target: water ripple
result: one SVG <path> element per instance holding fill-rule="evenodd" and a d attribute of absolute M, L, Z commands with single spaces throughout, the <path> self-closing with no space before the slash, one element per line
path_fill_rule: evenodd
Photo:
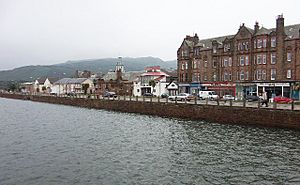
<path fill-rule="evenodd" d="M 0 110 L 0 184 L 300 184 L 300 144 L 300 134 L 296 131 L 250 127 L 193 121 L 189 121 L 106 111 L 47 104 L 25 101 L 0 99 L 0 104 L 3 105 Z"/>

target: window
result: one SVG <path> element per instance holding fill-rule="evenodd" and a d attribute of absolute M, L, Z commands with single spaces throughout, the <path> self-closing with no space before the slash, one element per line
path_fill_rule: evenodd
<path fill-rule="evenodd" d="M 245 42 L 245 46 L 244 46 L 246 51 L 248 51 L 249 47 L 249 43 L 247 42 Z"/>
<path fill-rule="evenodd" d="M 188 69 L 188 64 L 189 63 L 185 62 L 185 68 Z"/>
<path fill-rule="evenodd" d="M 249 57 L 247 56 L 245 56 L 245 65 L 249 65 Z"/>
<path fill-rule="evenodd" d="M 228 81 L 228 73 L 226 71 L 224 74 L 224 81 Z"/>
<path fill-rule="evenodd" d="M 231 66 L 232 66 L 232 58 L 230 56 L 228 60 L 229 61 L 228 65 Z"/>
<path fill-rule="evenodd" d="M 254 44 L 253 42 L 254 45 L 254 48 L 256 48 L 256 40 L 254 40 Z"/>
<path fill-rule="evenodd" d="M 261 63 L 266 64 L 266 56 L 267 55 L 263 54 L 263 62 Z"/>
<path fill-rule="evenodd" d="M 262 80 L 266 80 L 266 70 L 262 70 Z"/>
<path fill-rule="evenodd" d="M 266 48 L 267 44 L 267 39 L 263 39 L 263 48 Z"/>
<path fill-rule="evenodd" d="M 204 67 L 208 67 L 208 64 L 207 66 L 208 62 L 209 61 L 204 61 Z"/>
<path fill-rule="evenodd" d="M 213 59 L 213 68 L 216 68 L 217 66 L 217 60 L 215 59 Z"/>
<path fill-rule="evenodd" d="M 232 79 L 232 75 L 230 71 L 229 73 L 229 81 L 233 80 Z"/>
<path fill-rule="evenodd" d="M 208 74 L 204 73 L 204 80 L 207 81 L 207 75 Z"/>
<path fill-rule="evenodd" d="M 227 58 L 224 58 L 224 67 L 227 67 L 228 66 L 228 62 Z"/>
<path fill-rule="evenodd" d="M 275 64 L 276 62 L 276 53 L 271 53 L 271 64 Z"/>
<path fill-rule="evenodd" d="M 287 61 L 290 62 L 292 61 L 292 56 L 291 52 L 287 52 Z"/>
<path fill-rule="evenodd" d="M 262 78 L 262 71 L 263 70 L 259 69 L 257 70 L 257 74 L 256 78 L 257 80 L 261 80 Z"/>
<path fill-rule="evenodd" d="M 276 37 L 272 37 L 271 40 L 271 47 L 276 47 Z"/>
<path fill-rule="evenodd" d="M 197 62 L 195 61 L 193 61 L 193 68 L 196 69 L 197 67 Z"/>
<path fill-rule="evenodd" d="M 261 64 L 262 62 L 262 60 L 261 57 L 262 59 L 261 55 L 257 55 L 257 64 Z"/>
<path fill-rule="evenodd" d="M 240 80 L 244 80 L 244 72 L 243 69 L 240 73 Z"/>
<path fill-rule="evenodd" d="M 244 56 L 240 56 L 240 65 L 243 66 L 244 66 Z"/>
<path fill-rule="evenodd" d="M 253 64 L 256 64 L 256 56 L 254 54 L 253 58 L 254 56 L 253 60 Z"/>
<path fill-rule="evenodd" d="M 217 76 L 215 72 L 214 71 L 213 77 L 213 81 L 217 81 Z"/>
<path fill-rule="evenodd" d="M 239 80 L 239 72 L 237 71 L 236 75 L 236 79 Z"/>
<path fill-rule="evenodd" d="M 242 49 L 242 43 L 239 42 L 238 45 L 238 51 L 241 51 Z"/>
<path fill-rule="evenodd" d="M 287 78 L 289 78 L 290 80 L 291 76 L 291 69 L 288 69 L 287 72 Z"/>
<path fill-rule="evenodd" d="M 262 41 L 263 40 L 259 39 L 257 41 L 257 48 L 262 48 Z"/>
<path fill-rule="evenodd" d="M 183 71 L 185 67 L 184 63 L 182 63 L 181 68 Z"/>
<path fill-rule="evenodd" d="M 276 69 L 271 69 L 271 80 L 275 80 L 276 78 Z"/>
<path fill-rule="evenodd" d="M 249 74 L 247 70 L 245 73 L 245 80 L 248 80 L 248 76 Z"/>

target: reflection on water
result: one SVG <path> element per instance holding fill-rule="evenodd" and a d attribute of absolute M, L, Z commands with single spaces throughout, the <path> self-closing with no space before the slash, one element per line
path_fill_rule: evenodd
<path fill-rule="evenodd" d="M 0 99 L 0 149 L 0 184 L 300 184 L 300 134 L 296 131 L 264 128 L 259 128 L 171 119 L 140 115 L 105 111 L 39 103 L 16 100 Z"/>

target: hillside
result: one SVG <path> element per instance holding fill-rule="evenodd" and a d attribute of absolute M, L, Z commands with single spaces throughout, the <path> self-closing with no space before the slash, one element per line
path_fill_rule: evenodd
<path fill-rule="evenodd" d="M 43 77 L 56 77 L 60 78 L 65 77 L 70 77 L 74 76 L 76 70 L 87 70 L 91 71 L 95 73 L 105 73 L 110 70 L 114 70 L 115 65 L 119 60 L 116 58 L 107 58 L 103 59 L 92 59 L 88 60 L 68 61 L 64 63 L 52 65 L 48 65 L 28 66 L 16 68 L 12 70 L 0 71 L 0 81 L 31 81 L 38 78 Z M 122 58 L 123 63 L 126 71 L 139 71 L 143 69 L 148 66 L 161 66 L 161 68 L 167 69 L 171 68 L 176 69 L 176 60 L 170 61 L 164 61 L 158 58 L 150 57 L 131 58 L 127 58 Z"/>

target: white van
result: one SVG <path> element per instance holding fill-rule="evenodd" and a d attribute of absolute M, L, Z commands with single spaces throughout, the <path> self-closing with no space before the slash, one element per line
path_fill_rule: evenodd
<path fill-rule="evenodd" d="M 216 93 L 215 91 L 199 91 L 199 98 L 202 99 L 206 99 L 215 100 L 219 99 L 219 97 Z"/>

